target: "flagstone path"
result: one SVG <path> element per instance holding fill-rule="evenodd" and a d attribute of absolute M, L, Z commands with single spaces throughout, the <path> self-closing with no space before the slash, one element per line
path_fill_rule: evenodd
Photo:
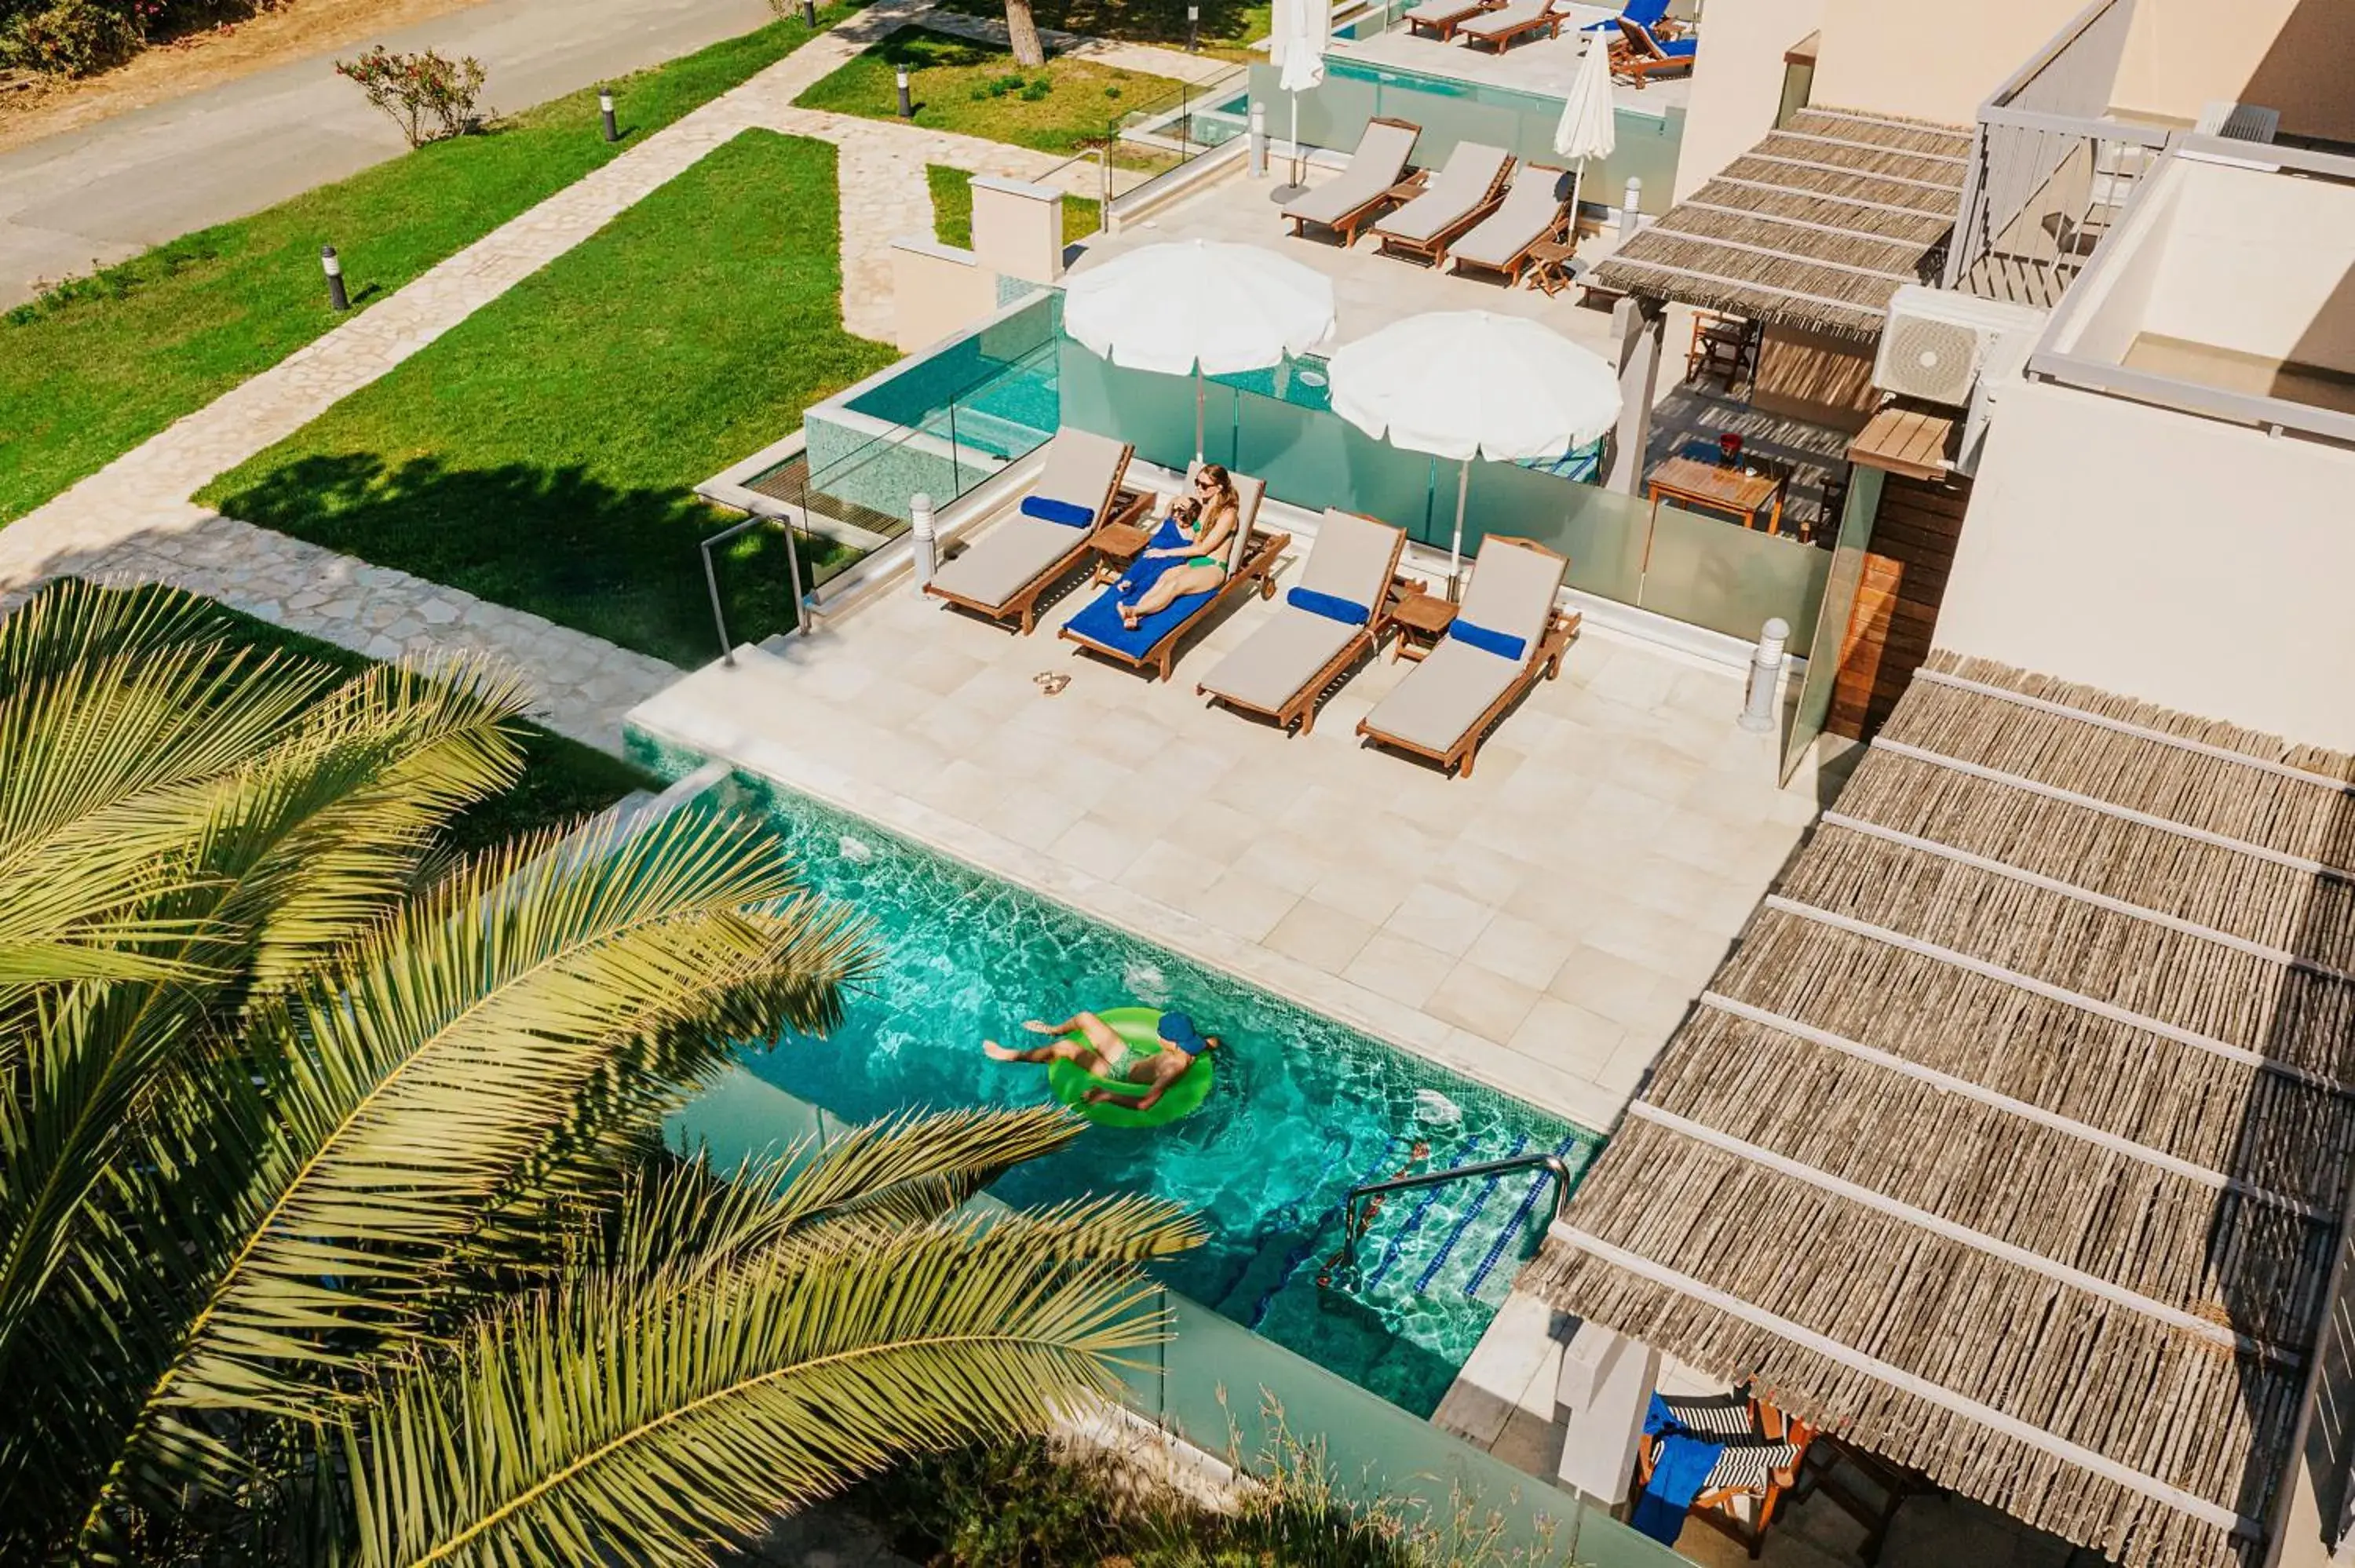
<path fill-rule="evenodd" d="M 931 235 L 932 215 L 924 166 L 934 163 L 1015 178 L 1051 178 L 1076 194 L 1095 194 L 1094 166 L 982 139 L 794 107 L 801 91 L 892 30 L 917 22 L 984 37 L 990 24 L 933 11 L 932 0 L 881 0 L 424 273 L 414 281 L 149 440 L 0 533 L 0 611 L 50 577 L 69 573 L 173 583 L 284 626 L 378 658 L 463 651 L 500 658 L 527 672 L 538 690 L 536 715 L 556 730 L 611 749 L 619 746 L 619 716 L 680 673 L 666 662 L 393 568 L 378 567 L 215 514 L 188 499 L 205 482 L 297 431 L 336 401 L 377 379 L 734 136 L 755 127 L 828 141 L 838 148 L 844 324 L 862 336 L 889 339 L 894 314 L 889 244 L 904 234 Z M 1174 51 L 1064 39 L 1105 62 L 1167 74 L 1199 70 L 1206 62 Z"/>

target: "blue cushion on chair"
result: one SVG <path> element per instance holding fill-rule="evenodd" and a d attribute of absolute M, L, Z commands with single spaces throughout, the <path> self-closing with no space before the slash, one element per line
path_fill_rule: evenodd
<path fill-rule="evenodd" d="M 1697 53 L 1699 40 L 1692 37 L 1667 41 L 1654 40 L 1658 43 L 1664 56 L 1670 58 L 1693 58 Z"/>
<path fill-rule="evenodd" d="M 1448 636 L 1476 649 L 1517 662 L 1524 658 L 1527 649 L 1526 640 L 1469 623 L 1459 617 L 1450 626 Z"/>
<path fill-rule="evenodd" d="M 1075 503 L 1037 495 L 1024 497 L 1018 507 L 1022 514 L 1073 527 L 1087 527 L 1095 521 L 1096 513 L 1093 509 Z"/>
<path fill-rule="evenodd" d="M 1363 626 L 1369 622 L 1371 614 L 1368 608 L 1341 597 L 1295 586 L 1287 591 L 1286 600 L 1292 607 L 1349 625 Z"/>

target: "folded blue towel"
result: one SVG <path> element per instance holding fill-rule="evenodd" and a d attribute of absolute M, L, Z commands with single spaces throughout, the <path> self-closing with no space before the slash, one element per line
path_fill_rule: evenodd
<path fill-rule="evenodd" d="M 1525 639 L 1478 626 L 1465 620 L 1460 616 L 1450 625 L 1448 636 L 1482 651 L 1518 662 L 1525 657 L 1528 645 Z"/>
<path fill-rule="evenodd" d="M 1340 596 L 1328 594 L 1301 587 L 1295 587 L 1287 591 L 1286 602 L 1295 608 L 1348 625 L 1363 626 L 1370 620 L 1370 612 L 1368 608 Z"/>
<path fill-rule="evenodd" d="M 1018 509 L 1023 514 L 1070 526 L 1083 528 L 1091 525 L 1096 519 L 1095 509 L 1080 504 L 1035 494 L 1024 497 Z"/>
<path fill-rule="evenodd" d="M 1141 660 L 1153 651 L 1185 620 L 1215 596 L 1211 591 L 1182 595 L 1167 607 L 1143 619 L 1133 632 L 1123 625 L 1115 606 L 1136 596 L 1114 587 L 1106 588 L 1066 624 L 1072 635 Z"/>
<path fill-rule="evenodd" d="M 1722 1444 L 1674 1430 L 1658 1439 L 1654 1468 L 1630 1515 L 1629 1523 L 1637 1531 L 1671 1547 L 1681 1533 L 1685 1518 L 1722 1451 Z"/>
<path fill-rule="evenodd" d="M 1663 55 L 1670 58 L 1690 58 L 1697 55 L 1698 38 L 1688 37 L 1667 41 L 1654 40 L 1658 44 Z"/>

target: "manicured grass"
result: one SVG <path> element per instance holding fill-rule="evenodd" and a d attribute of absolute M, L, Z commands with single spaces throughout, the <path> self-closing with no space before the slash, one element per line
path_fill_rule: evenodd
<path fill-rule="evenodd" d="M 538 829 L 565 824 L 604 809 L 636 789 L 659 790 L 662 782 L 632 764 L 526 721 L 515 726 L 524 751 L 525 771 L 506 793 L 481 802 L 452 821 L 445 836 L 452 848 L 464 853 L 484 850 Z M 281 651 L 315 660 L 348 673 L 357 674 L 376 662 L 358 652 L 275 625 L 216 601 L 211 608 L 232 627 L 234 640 L 259 650 Z"/>
<path fill-rule="evenodd" d="M 934 214 L 934 236 L 942 244 L 970 249 L 973 200 L 969 171 L 933 164 L 927 166 L 927 176 Z M 1063 201 L 1063 238 L 1067 245 L 1093 235 L 1101 226 L 1101 206 L 1095 199 L 1065 195 Z"/>
<path fill-rule="evenodd" d="M 893 32 L 803 92 L 796 103 L 804 107 L 880 119 L 896 119 L 896 69 L 910 69 L 917 125 L 1034 148 L 1067 155 L 1111 137 L 1124 113 L 1158 104 L 1181 86 L 1171 79 L 1137 73 L 1068 58 L 1051 58 L 1046 67 L 1018 70 L 1004 48 L 915 26 Z"/>
<path fill-rule="evenodd" d="M 840 327 L 836 154 L 831 145 L 754 130 L 714 152 L 580 246 L 296 434 L 208 485 L 201 497 L 226 514 L 430 578 L 685 665 L 704 663 L 719 652 L 697 544 L 733 519 L 694 499 L 689 487 L 796 428 L 805 406 L 892 362 L 893 349 L 849 335 Z M 729 546 L 718 564 L 732 635 L 751 640 L 793 623 L 783 539 L 756 528 Z"/>
<path fill-rule="evenodd" d="M 559 99 L 501 122 L 491 133 L 429 146 L 244 219 L 195 233 L 0 316 L 0 524 L 11 522 L 133 446 L 321 334 L 340 320 L 326 306 L 318 255 L 322 244 L 337 246 L 355 302 L 363 309 L 471 242 L 791 52 L 811 36 L 797 21 L 783 21 L 622 80 L 617 88 L 623 140 L 617 148 L 602 142 L 594 90 Z M 820 15 L 823 26 L 852 14 L 839 4 Z"/>
<path fill-rule="evenodd" d="M 1187 42 L 1186 0 L 1033 0 L 1033 16 L 1040 26 L 1135 42 L 1184 48 Z M 1201 0 L 1199 39 L 1203 52 L 1237 59 L 1252 58 L 1245 46 L 1271 34 L 1272 0 Z M 942 0 L 942 8 L 964 14 L 1003 18 L 1004 0 Z"/>

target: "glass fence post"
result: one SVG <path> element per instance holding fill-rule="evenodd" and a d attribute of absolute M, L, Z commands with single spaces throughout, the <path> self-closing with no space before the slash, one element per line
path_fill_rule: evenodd
<path fill-rule="evenodd" d="M 956 417 L 956 399 L 953 397 L 946 406 L 953 497 L 963 493 L 962 474 L 962 449 L 958 440 Z"/>

